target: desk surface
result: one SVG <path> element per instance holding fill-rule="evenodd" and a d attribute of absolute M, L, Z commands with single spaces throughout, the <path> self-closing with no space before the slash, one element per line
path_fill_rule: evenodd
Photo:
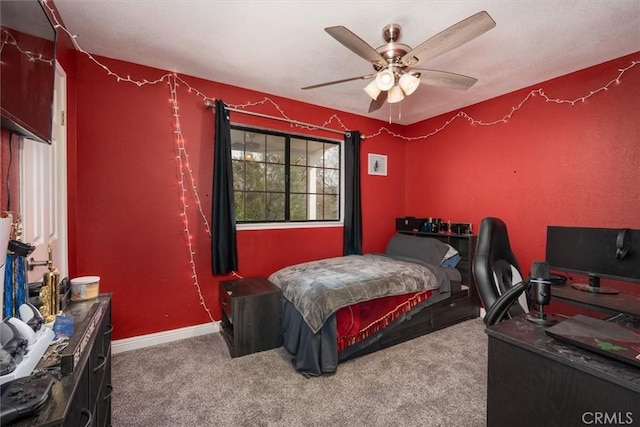
<path fill-rule="evenodd" d="M 512 344 L 590 374 L 615 383 L 636 393 L 640 393 L 640 369 L 629 365 L 557 340 L 549 336 L 544 332 L 545 328 L 527 320 L 523 317 L 518 317 L 487 327 L 486 332 L 489 336 Z"/>
<path fill-rule="evenodd" d="M 577 290 L 568 285 L 562 286 L 551 286 L 552 299 L 567 303 L 600 310 L 611 313 L 623 313 L 635 316 L 640 318 L 640 295 L 622 294 L 598 294 Z"/>

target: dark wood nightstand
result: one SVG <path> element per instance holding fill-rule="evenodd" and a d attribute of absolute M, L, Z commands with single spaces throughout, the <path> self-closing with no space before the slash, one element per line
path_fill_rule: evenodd
<path fill-rule="evenodd" d="M 236 357 L 279 347 L 283 345 L 282 326 L 282 291 L 266 279 L 257 277 L 220 282 L 220 300 L 222 317 L 221 326 L 221 333 L 225 339 L 232 357 Z"/>

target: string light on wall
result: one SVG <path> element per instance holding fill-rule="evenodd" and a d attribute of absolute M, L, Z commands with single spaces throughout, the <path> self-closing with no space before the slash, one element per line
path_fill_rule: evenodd
<path fill-rule="evenodd" d="M 170 89 L 171 95 L 170 101 L 172 105 L 176 146 L 179 177 L 178 182 L 181 194 L 180 199 L 182 207 L 182 211 L 181 215 L 184 223 L 184 231 L 187 237 L 189 258 L 189 262 L 195 287 L 201 304 L 207 313 L 211 321 L 215 322 L 209 309 L 206 304 L 200 287 L 195 260 L 195 252 L 193 247 L 192 236 L 190 229 L 188 215 L 188 205 L 186 199 L 187 190 L 185 182 L 185 169 L 188 173 L 189 177 L 198 205 L 200 204 L 193 178 L 192 170 L 186 150 L 184 138 L 181 130 L 179 110 L 177 95 L 177 80 L 174 78 L 169 80 L 168 84 Z M 205 217 L 205 224 L 209 235 L 211 235 L 210 229 Z M 200 207 L 200 211 L 203 216 L 202 210 Z"/>
<path fill-rule="evenodd" d="M 178 185 L 181 192 L 180 198 L 182 211 L 180 215 L 183 220 L 192 279 L 201 303 L 209 317 L 213 321 L 211 314 L 205 303 L 200 287 L 195 260 L 195 256 L 187 213 L 189 206 L 187 202 L 188 187 L 203 220 L 207 234 L 211 237 L 211 231 L 200 202 L 185 142 L 181 130 L 177 92 L 178 83 L 184 85 L 189 93 L 193 93 L 204 100 L 212 100 L 216 97 L 207 95 L 191 85 L 175 73 L 168 73 L 155 80 L 144 79 L 140 80 L 132 79 L 130 75 L 124 77 L 114 72 L 82 48 L 77 41 L 78 36 L 71 33 L 61 24 L 53 8 L 49 6 L 47 0 L 42 0 L 54 21 L 54 28 L 66 33 L 77 50 L 86 56 L 110 76 L 114 77 L 118 83 L 122 82 L 134 84 L 140 87 L 146 85 L 153 85 L 164 82 L 168 85 L 170 93 L 169 101 L 172 107 L 173 126 L 177 154 L 176 158 L 179 178 Z M 640 64 L 640 60 L 633 60 L 629 66 L 619 69 L 617 77 L 598 89 L 592 90 L 586 95 L 571 100 L 550 97 L 541 89 L 533 90 L 528 93 L 519 104 L 511 108 L 509 112 L 500 119 L 493 121 L 485 121 L 476 119 L 461 110 L 443 123 L 443 125 L 424 135 L 409 137 L 390 131 L 387 127 L 382 127 L 372 135 L 362 135 L 367 140 L 385 134 L 391 137 L 406 141 L 425 140 L 437 134 L 445 129 L 456 120 L 460 118 L 466 119 L 471 125 L 490 126 L 507 123 L 527 102 L 537 96 L 549 103 L 566 104 L 574 106 L 601 92 L 606 91 L 614 84 L 619 83 L 625 73 Z M 248 102 L 244 104 L 227 104 L 231 107 L 238 109 L 247 109 L 268 104 L 274 107 L 283 118 L 294 121 L 277 103 L 268 97 L 264 97 L 260 100 Z M 347 131 L 351 128 L 346 126 L 337 114 L 332 114 L 320 127 L 326 127 L 335 121 L 342 130 Z M 291 126 L 312 130 L 317 128 L 292 123 Z M 236 272 L 231 272 L 235 277 L 242 277 Z M 187 175 L 189 184 L 184 181 Z M 3 47 L 8 42 L 3 40 Z"/>
<path fill-rule="evenodd" d="M 545 93 L 543 89 L 531 90 L 518 105 L 511 108 L 510 112 L 499 119 L 494 121 L 485 121 L 475 119 L 461 110 L 448 120 L 441 126 L 429 133 L 424 135 L 412 137 L 408 137 L 390 131 L 386 128 L 382 127 L 374 134 L 367 136 L 367 138 L 372 138 L 385 133 L 395 138 L 402 139 L 406 141 L 423 140 L 435 135 L 443 130 L 459 118 L 464 118 L 473 125 L 486 126 L 491 126 L 506 123 L 511 119 L 514 114 L 518 111 L 530 100 L 536 96 L 542 97 L 547 103 L 566 104 L 574 105 L 584 102 L 591 97 L 603 91 L 607 91 L 609 87 L 615 84 L 619 84 L 623 75 L 631 69 L 640 64 L 640 60 L 633 60 L 629 66 L 619 69 L 617 77 L 611 80 L 606 84 L 598 89 L 592 90 L 586 95 L 573 99 L 552 98 Z"/>
<path fill-rule="evenodd" d="M 288 116 L 280 106 L 268 97 L 264 97 L 261 101 L 248 102 L 244 104 L 226 104 L 230 107 L 237 109 L 248 109 L 248 108 L 267 104 L 271 104 L 278 112 L 285 119 L 295 122 L 295 120 Z M 291 123 L 291 127 L 296 127 L 308 130 L 317 130 L 318 128 L 327 127 L 335 120 L 337 121 L 341 129 L 345 131 L 349 130 L 335 113 L 321 125 L 317 126 L 305 126 L 298 123 Z M 214 97 L 210 97 L 206 95 L 190 85 L 178 76 L 175 77 L 188 88 L 188 93 L 193 93 L 202 98 L 203 101 L 215 99 Z"/>
<path fill-rule="evenodd" d="M 11 33 L 6 30 L 1 30 L 4 36 L 2 42 L 0 46 L 0 52 L 1 54 L 6 44 L 7 45 L 13 45 L 21 53 L 27 57 L 29 61 L 33 62 L 38 61 L 53 65 L 53 59 L 43 57 L 42 54 L 37 54 L 37 56 L 32 52 L 28 50 L 21 48 Z"/>
<path fill-rule="evenodd" d="M 640 60 L 635 60 L 628 66 L 618 70 L 619 74 L 604 86 L 589 92 L 589 94 L 572 100 L 548 97 L 542 89 L 533 90 L 516 106 L 511 108 L 511 111 L 500 119 L 490 122 L 475 119 L 464 112 L 459 112 L 446 121 L 444 125 L 427 134 L 413 137 L 408 137 L 392 132 L 383 126 L 376 132 L 370 135 L 364 135 L 366 139 L 373 138 L 385 133 L 393 137 L 405 140 L 412 140 L 425 139 L 434 135 L 443 130 L 457 118 L 465 118 L 472 124 L 484 126 L 489 126 L 507 122 L 512 116 L 517 111 L 529 100 L 536 95 L 540 95 L 545 101 L 562 104 L 567 103 L 572 105 L 581 102 L 602 91 L 606 91 L 613 83 L 619 83 L 625 72 L 640 64 Z M 176 74 L 168 73 L 155 80 L 133 80 L 129 76 L 123 77 L 113 72 L 106 66 L 98 61 L 88 52 L 82 49 L 76 40 L 77 36 L 68 31 L 59 21 L 54 10 L 48 4 L 47 0 L 42 1 L 49 10 L 55 22 L 54 27 L 63 31 L 69 35 L 76 49 L 87 56 L 100 67 L 104 69 L 108 75 L 116 77 L 117 82 L 129 82 L 140 86 L 148 84 L 155 84 L 169 80 L 172 76 L 184 84 L 192 92 L 203 99 L 215 99 L 215 97 L 206 95 L 190 85 Z M 279 105 L 268 97 L 264 97 L 262 100 L 243 104 L 227 104 L 233 108 L 244 109 L 270 102 L 285 119 L 292 120 Z M 320 127 L 325 127 L 335 119 L 343 130 L 348 130 L 338 115 L 334 114 Z"/>

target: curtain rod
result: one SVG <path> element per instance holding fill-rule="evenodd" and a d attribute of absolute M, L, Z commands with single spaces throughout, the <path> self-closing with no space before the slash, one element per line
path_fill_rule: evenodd
<path fill-rule="evenodd" d="M 258 113 L 248 111 L 234 108 L 230 107 L 226 107 L 227 110 L 240 113 L 259 117 L 281 121 L 303 126 L 309 127 L 315 129 L 322 130 L 339 134 L 344 135 L 350 134 L 349 132 L 339 131 L 339 130 L 323 127 L 307 123 L 289 119 Z M 204 101 L 205 108 L 215 109 L 215 104 L 208 99 Z M 365 139 L 362 136 L 361 139 Z"/>

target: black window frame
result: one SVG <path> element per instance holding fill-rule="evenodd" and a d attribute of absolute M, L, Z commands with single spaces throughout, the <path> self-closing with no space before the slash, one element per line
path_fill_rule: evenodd
<path fill-rule="evenodd" d="M 284 219 L 240 220 L 236 211 L 236 223 L 240 225 L 299 224 L 331 224 L 342 223 L 343 219 L 342 207 L 343 209 L 344 186 L 343 179 L 344 169 L 343 160 L 342 141 L 316 137 L 302 134 L 285 132 L 236 124 L 230 124 L 230 129 L 233 130 L 280 137 L 284 138 L 285 146 L 285 159 L 284 170 L 285 176 L 284 183 L 285 187 L 284 192 L 285 197 L 284 206 Z M 306 194 L 335 195 L 332 193 L 311 193 L 308 187 L 306 193 L 291 192 L 291 139 L 334 145 L 338 148 L 338 161 L 337 168 L 325 168 L 323 165 L 322 169 L 337 170 L 338 174 L 337 197 L 337 218 L 328 219 L 291 219 L 291 194 Z M 234 197 L 238 191 L 246 193 L 261 193 L 268 194 L 277 192 L 267 191 L 267 184 L 265 181 L 265 189 L 261 191 L 255 191 L 243 189 L 237 190 L 234 182 Z M 232 157 L 232 165 L 239 160 Z M 265 157 L 265 163 L 268 164 L 267 160 Z M 265 198 L 265 208 L 267 203 Z M 323 201 L 323 210 L 325 205 Z M 307 218 L 309 215 L 307 211 Z"/>

